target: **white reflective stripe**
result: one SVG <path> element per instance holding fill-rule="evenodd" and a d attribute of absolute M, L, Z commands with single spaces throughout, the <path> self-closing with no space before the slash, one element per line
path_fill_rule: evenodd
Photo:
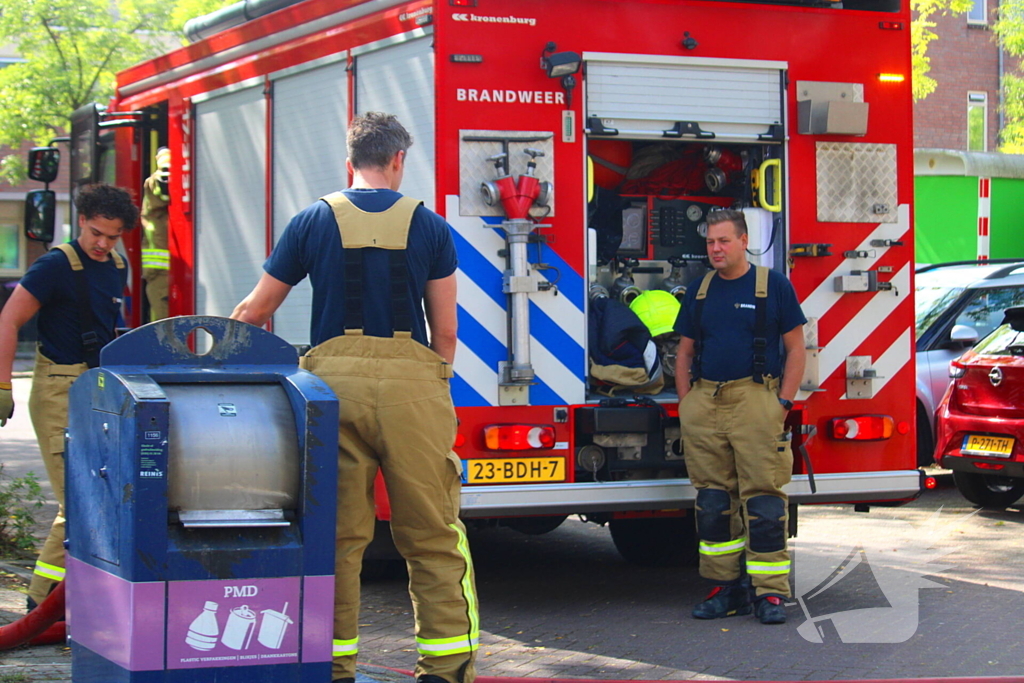
<path fill-rule="evenodd" d="M 479 633 L 474 633 L 469 636 L 461 636 L 456 638 L 442 639 L 423 639 L 417 638 L 417 648 L 419 653 L 424 655 L 441 656 L 475 651 L 479 646 Z"/>
<path fill-rule="evenodd" d="M 57 566 L 48 564 L 37 560 L 34 570 L 34 573 L 43 577 L 57 581 L 62 581 L 65 577 L 65 569 Z"/>
<path fill-rule="evenodd" d="M 709 543 L 701 541 L 699 545 L 699 553 L 707 555 L 717 555 L 728 554 L 740 551 L 745 547 L 745 538 L 735 539 L 737 540 L 720 543 Z"/>
<path fill-rule="evenodd" d="M 332 657 L 355 655 L 358 651 L 358 637 L 350 640 L 338 640 L 336 639 L 332 641 Z"/>
<path fill-rule="evenodd" d="M 748 561 L 746 564 L 748 574 L 787 574 L 790 570 L 791 564 L 789 561 L 777 562 L 754 562 Z"/>

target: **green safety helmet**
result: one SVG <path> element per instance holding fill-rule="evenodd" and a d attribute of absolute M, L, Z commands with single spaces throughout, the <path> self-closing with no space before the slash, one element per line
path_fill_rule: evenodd
<path fill-rule="evenodd" d="M 630 308 L 650 330 L 652 336 L 657 336 L 674 331 L 674 325 L 681 305 L 678 299 L 666 290 L 647 290 L 630 302 Z"/>

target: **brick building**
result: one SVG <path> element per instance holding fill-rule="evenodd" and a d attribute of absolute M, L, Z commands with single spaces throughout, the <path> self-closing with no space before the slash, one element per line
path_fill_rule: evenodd
<path fill-rule="evenodd" d="M 935 32 L 939 37 L 929 45 L 928 52 L 931 62 L 930 76 L 938 82 L 936 90 L 914 106 L 915 147 L 950 149 L 968 151 L 997 151 L 1002 118 L 1000 110 L 1002 74 L 1017 71 L 1019 61 L 1001 50 L 992 27 L 999 9 L 999 0 L 975 0 L 974 8 L 967 14 L 934 16 Z"/>

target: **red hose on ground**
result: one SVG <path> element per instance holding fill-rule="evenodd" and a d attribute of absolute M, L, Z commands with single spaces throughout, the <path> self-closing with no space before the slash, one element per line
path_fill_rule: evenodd
<path fill-rule="evenodd" d="M 60 582 L 40 605 L 17 621 L 0 628 L 0 650 L 11 649 L 27 642 L 31 644 L 47 644 L 57 642 L 64 637 L 64 623 L 57 623 L 64 615 L 64 583 Z"/>

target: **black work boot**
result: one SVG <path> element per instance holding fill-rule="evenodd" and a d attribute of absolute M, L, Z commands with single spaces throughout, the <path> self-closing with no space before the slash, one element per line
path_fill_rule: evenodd
<path fill-rule="evenodd" d="M 417 683 L 448 683 L 448 681 L 440 676 L 426 674 L 418 677 L 417 679 Z"/>
<path fill-rule="evenodd" d="M 699 619 L 711 619 L 735 616 L 747 615 L 751 613 L 751 603 L 749 586 L 746 581 L 741 581 L 735 584 L 724 586 L 715 586 L 704 601 L 695 606 L 691 613 L 693 617 Z"/>
<path fill-rule="evenodd" d="M 784 600 L 778 596 L 771 595 L 758 598 L 755 604 L 755 615 L 762 624 L 782 624 L 786 622 L 787 617 L 785 609 Z"/>

